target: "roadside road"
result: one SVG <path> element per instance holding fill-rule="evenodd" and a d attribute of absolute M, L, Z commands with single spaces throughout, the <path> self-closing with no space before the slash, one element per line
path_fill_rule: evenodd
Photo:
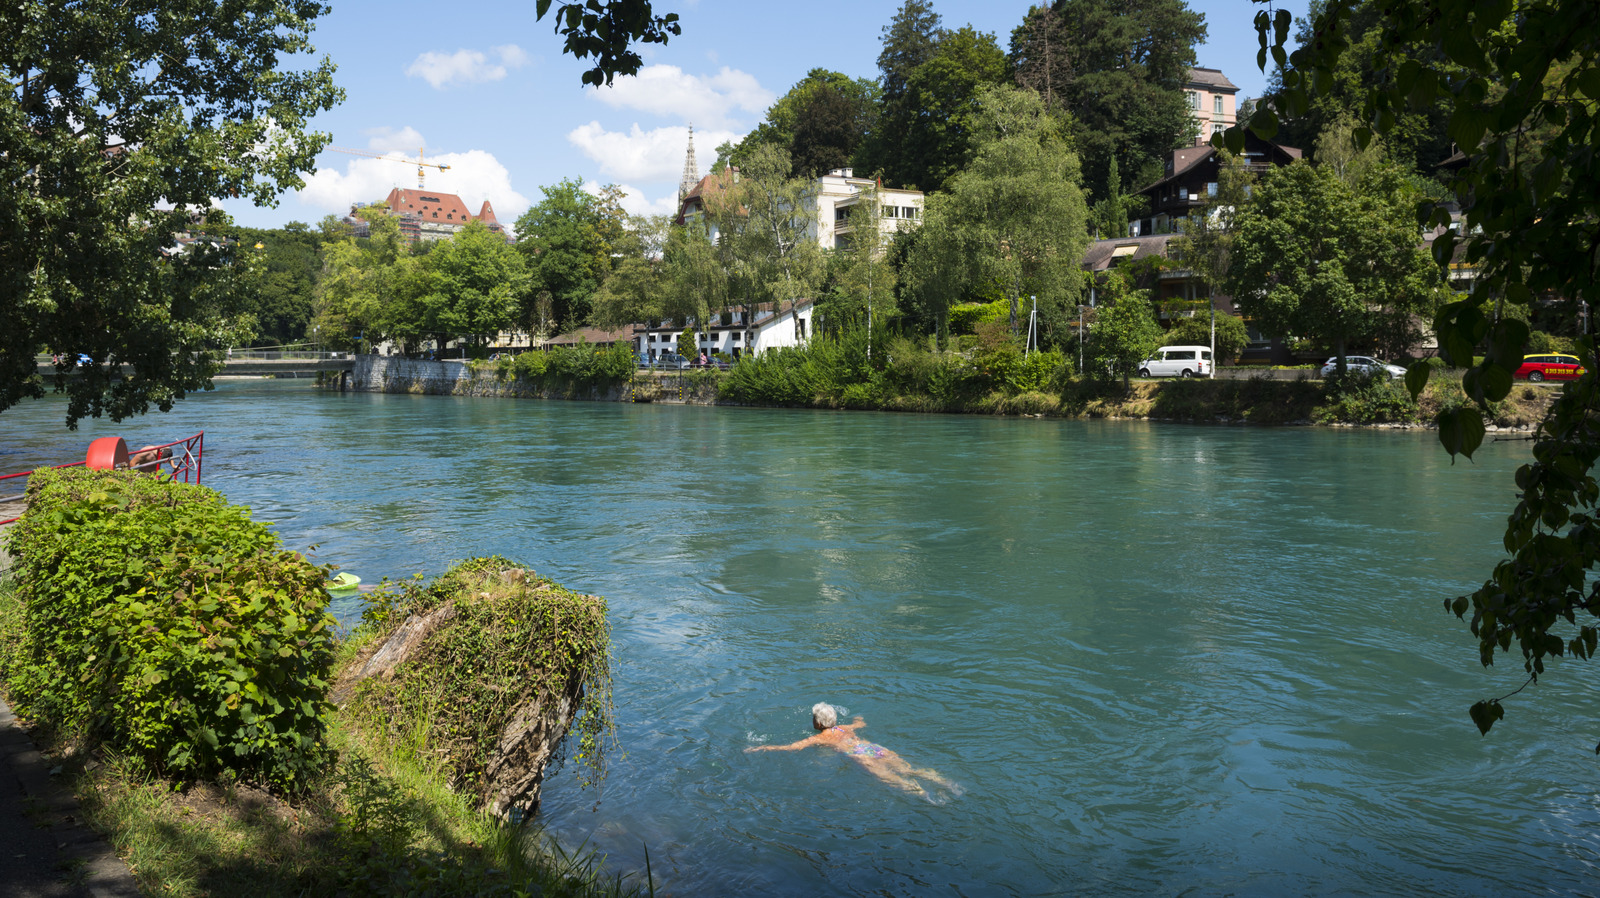
<path fill-rule="evenodd" d="M 4 701 L 0 699 L 0 898 L 137 898 L 140 893 L 126 864 L 116 856 L 107 842 L 82 822 L 79 805 L 69 791 L 50 776 L 51 762 L 39 753 Z"/>

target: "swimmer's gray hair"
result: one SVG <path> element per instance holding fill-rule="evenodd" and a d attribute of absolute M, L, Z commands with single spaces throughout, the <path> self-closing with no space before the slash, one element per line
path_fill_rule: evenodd
<path fill-rule="evenodd" d="M 826 729 L 837 725 L 837 714 L 835 708 L 830 704 L 823 702 L 813 706 L 812 711 L 814 726 L 820 729 Z"/>

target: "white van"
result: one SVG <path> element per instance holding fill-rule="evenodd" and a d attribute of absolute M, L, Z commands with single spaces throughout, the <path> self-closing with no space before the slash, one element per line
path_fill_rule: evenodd
<path fill-rule="evenodd" d="M 1140 363 L 1139 372 L 1141 377 L 1171 376 L 1188 378 L 1198 376 L 1210 376 L 1213 363 L 1211 348 L 1204 346 L 1166 346 L 1157 350 L 1152 357 Z"/>

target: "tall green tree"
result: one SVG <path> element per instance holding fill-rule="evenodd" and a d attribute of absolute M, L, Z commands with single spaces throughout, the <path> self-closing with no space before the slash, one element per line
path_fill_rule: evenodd
<path fill-rule="evenodd" d="M 893 98 L 887 89 L 876 129 L 862 145 L 857 166 L 864 172 L 880 172 L 889 184 L 933 191 L 969 162 L 974 149 L 973 120 L 981 94 L 988 88 L 1006 82 L 1009 76 L 1006 58 L 992 34 L 978 32 L 969 26 L 952 31 L 940 31 L 925 62 L 903 74 L 903 86 Z"/>
<path fill-rule="evenodd" d="M 924 0 L 906 0 L 888 25 L 882 29 L 882 47 L 878 60 L 881 79 L 883 102 L 891 104 L 905 96 L 911 74 L 930 59 L 943 35 L 940 15 L 933 10 L 933 4 Z"/>
<path fill-rule="evenodd" d="M 996 284 L 1009 302 L 1010 332 L 1018 333 L 1018 305 L 1022 295 L 1036 295 L 1045 314 L 1076 304 L 1082 288 L 1078 268 L 1087 243 L 1087 210 L 1079 184 L 1078 161 L 1062 131 L 1062 121 L 1045 109 L 1037 93 L 1013 87 L 996 87 L 983 94 L 977 122 L 978 148 L 973 163 L 950 180 L 947 198 L 931 204 L 924 227 L 931 230 L 916 241 L 913 251 L 932 257 L 917 263 L 919 280 L 947 292 L 951 278 L 964 273 L 968 290 L 983 284 Z"/>
<path fill-rule="evenodd" d="M 1141 195 L 1125 193 L 1117 159 L 1113 156 L 1110 160 L 1105 188 L 1102 198 L 1093 204 L 1092 229 L 1097 239 L 1113 239 L 1127 236 L 1130 223 L 1144 210 L 1145 200 Z"/>
<path fill-rule="evenodd" d="M 1162 331 L 1155 319 L 1148 291 L 1135 289 L 1123 271 L 1111 270 L 1102 286 L 1102 301 L 1096 309 L 1089 335 L 1087 366 L 1097 376 L 1121 377 L 1125 390 L 1131 386 L 1131 376 L 1161 343 Z"/>
<path fill-rule="evenodd" d="M 1173 148 L 1193 142 L 1196 126 L 1182 92 L 1196 59 L 1194 47 L 1208 36 L 1204 16 L 1188 7 L 1184 0 L 1059 0 L 1048 8 L 1034 7 L 1012 36 L 1011 60 L 1017 83 L 1048 96 L 1051 107 L 1069 112 L 1075 145 L 1082 158 L 1084 181 L 1097 199 L 1110 195 L 1110 162 L 1115 157 L 1125 187 L 1148 183 L 1158 177 L 1165 157 Z"/>
<path fill-rule="evenodd" d="M 1417 208 L 1419 222 L 1446 230 L 1432 244 L 1436 262 L 1463 261 L 1477 268 L 1471 295 L 1442 309 L 1434 321 L 1442 356 L 1468 369 L 1462 387 L 1482 406 L 1507 396 L 1529 336 L 1525 321 L 1499 311 L 1540 301 L 1600 305 L 1600 134 L 1600 9 L 1590 0 L 1375 0 L 1363 9 L 1374 18 L 1378 42 L 1367 64 L 1377 75 L 1360 94 L 1363 137 L 1391 134 L 1403 112 L 1447 102 L 1446 131 L 1465 157 L 1448 181 L 1464 220 L 1456 223 L 1446 205 L 1425 200 Z M 1546 658 L 1567 654 L 1590 659 L 1600 641 L 1599 543 L 1592 536 L 1600 498 L 1593 467 L 1600 459 L 1600 371 L 1592 335 L 1577 341 L 1588 372 L 1564 390 L 1535 435 L 1531 462 L 1516 473 L 1519 500 L 1508 521 L 1504 544 L 1509 554 L 1477 591 L 1446 604 L 1451 613 L 1467 617 L 1484 666 L 1514 646 L 1532 679 L 1544 673 Z M 1257 14 L 1262 69 L 1269 59 L 1286 69 L 1276 96 L 1256 110 L 1246 125 L 1264 138 L 1276 133 L 1280 116 L 1303 115 L 1328 86 L 1350 51 L 1354 3 L 1341 1 L 1324 6 L 1310 28 L 1319 38 L 1287 53 L 1291 17 L 1284 11 Z M 1450 453 L 1473 454 L 1485 435 L 1482 409 L 1471 407 L 1440 412 L 1439 439 Z M 1499 698 L 1474 704 L 1471 717 L 1484 734 L 1505 712 Z M 1416 365 L 1406 380 L 1419 393 L 1430 372 Z M 1245 140 L 1241 127 L 1224 136 L 1235 151 Z M 1474 365 L 1474 351 L 1487 344 L 1485 360 Z M 1417 47 L 1438 48 L 1438 55 L 1416 53 Z"/>
<path fill-rule="evenodd" d="M 461 339 L 477 350 L 477 355 L 499 331 L 511 328 L 531 281 L 523 255 L 476 219 L 457 232 L 451 239 L 438 242 L 431 251 L 415 260 L 423 275 L 412 282 L 424 286 L 430 293 L 421 298 L 424 306 L 436 311 L 432 320 L 433 331 L 440 345 L 451 339 Z"/>
<path fill-rule="evenodd" d="M 726 268 L 744 279 L 745 288 L 756 303 L 770 304 L 775 308 L 812 297 L 825 269 L 821 252 L 814 234 L 817 226 L 817 203 L 807 179 L 792 177 L 790 160 L 782 150 L 762 145 L 751 154 L 735 186 L 725 193 L 730 212 L 722 218 L 726 229 L 721 232 L 735 258 Z M 797 340 L 802 337 L 800 318 L 797 314 L 794 326 Z"/>
<path fill-rule="evenodd" d="M 874 185 L 861 191 L 855 204 L 849 208 L 847 220 L 849 231 L 844 243 L 829 252 L 829 285 L 818 307 L 831 327 L 866 327 L 868 331 L 868 357 L 872 354 L 873 334 L 894 315 L 897 274 L 885 258 L 890 238 L 883 233 L 879 190 Z"/>
<path fill-rule="evenodd" d="M 729 276 L 724 263 L 710 237 L 707 221 L 697 219 L 671 231 L 664 252 L 663 288 L 660 309 L 662 316 L 693 322 L 703 334 L 707 334 L 714 317 L 729 306 Z"/>
<path fill-rule="evenodd" d="M 387 207 L 379 202 L 357 211 L 357 217 L 367 222 L 370 236 L 358 239 L 350 227 L 326 228 L 325 233 L 343 235 L 324 244 L 322 271 L 314 294 L 311 324 L 320 342 L 335 347 L 367 347 L 388 338 L 403 335 L 392 328 L 392 300 L 396 263 L 407 251 L 396 219 L 386 214 Z"/>
<path fill-rule="evenodd" d="M 310 33 L 326 7 L 314 0 L 238 0 L 226 4 L 194 0 L 177 9 L 95 0 L 66 4 L 19 0 L 0 9 L 0 31 L 7 35 L 0 56 L 7 90 L 0 100 L 0 339 L 0 411 L 45 391 L 34 363 L 35 353 L 88 354 L 95 362 L 84 368 L 58 367 L 52 386 L 68 396 L 66 421 L 105 414 L 116 420 L 156 407 L 165 411 L 188 391 L 208 387 L 225 348 L 248 336 L 233 247 L 201 241 L 178 253 L 172 236 L 193 226 L 217 197 L 242 197 L 270 206 L 282 190 L 298 188 L 328 137 L 309 128 L 311 117 L 342 99 L 328 60 L 307 59 Z"/>
<path fill-rule="evenodd" d="M 736 146 L 730 144 L 720 149 L 716 169 L 728 164 L 742 166 L 748 151 L 763 143 L 783 149 L 790 154 L 794 171 L 802 177 L 816 177 L 836 168 L 848 166 L 866 135 L 872 131 L 878 115 L 879 87 L 871 79 L 852 79 L 840 73 L 818 68 L 812 70 L 767 110 L 765 121 Z"/>
<path fill-rule="evenodd" d="M 597 326 L 614 329 L 663 315 L 662 304 L 666 288 L 663 256 L 673 229 L 668 216 L 631 217 L 625 232 L 616 245 L 617 253 L 610 273 L 593 298 L 592 322 Z"/>
<path fill-rule="evenodd" d="M 1278 336 L 1297 335 L 1325 341 L 1336 355 L 1342 375 L 1348 346 L 1357 341 L 1393 352 L 1410 348 L 1418 335 L 1413 322 L 1432 313 L 1442 284 L 1438 269 L 1418 246 L 1416 227 L 1404 198 L 1403 181 L 1391 168 L 1374 174 L 1355 189 L 1339 180 L 1331 169 L 1300 162 L 1269 172 L 1250 202 L 1237 213 L 1228 269 L 1221 284 L 1240 309 L 1263 330 Z"/>
<path fill-rule="evenodd" d="M 581 178 L 568 178 L 543 189 L 543 199 L 518 218 L 515 228 L 519 238 L 516 248 L 523 253 L 533 279 L 530 299 L 542 292 L 550 293 L 553 327 L 567 331 L 589 322 L 593 295 L 610 271 L 612 247 L 622 238 L 621 207 L 585 191 Z M 529 322 L 536 317 L 532 308 L 523 308 L 523 318 Z"/>

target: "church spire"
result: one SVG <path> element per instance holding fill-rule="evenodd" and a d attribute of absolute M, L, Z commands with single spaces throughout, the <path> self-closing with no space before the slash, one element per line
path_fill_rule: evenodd
<path fill-rule="evenodd" d="M 699 182 L 700 178 L 696 161 L 693 140 L 692 122 L 689 126 L 687 154 L 682 176 L 678 197 L 680 206 L 685 198 Z"/>

